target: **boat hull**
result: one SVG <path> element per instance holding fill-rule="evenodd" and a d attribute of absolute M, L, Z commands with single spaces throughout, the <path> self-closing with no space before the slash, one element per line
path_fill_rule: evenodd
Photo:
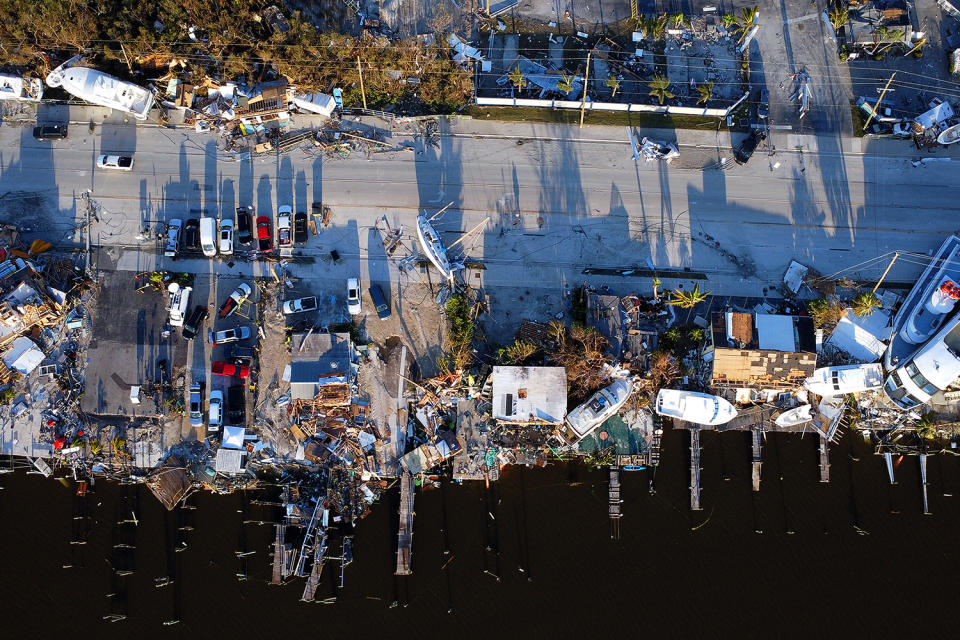
<path fill-rule="evenodd" d="M 707 426 L 715 426 L 728 423 L 738 415 L 736 408 L 728 401 L 720 397 L 702 393 L 670 389 L 661 389 L 658 393 L 655 410 L 660 415 Z"/>
<path fill-rule="evenodd" d="M 954 125 L 940 133 L 937 139 L 938 143 L 942 145 L 949 145 L 960 141 L 960 125 Z"/>

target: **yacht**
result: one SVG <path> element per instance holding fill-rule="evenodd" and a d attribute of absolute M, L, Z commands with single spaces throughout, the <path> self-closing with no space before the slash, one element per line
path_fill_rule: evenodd
<path fill-rule="evenodd" d="M 904 301 L 893 320 L 889 344 L 884 356 L 884 369 L 890 371 L 910 359 L 941 327 L 960 298 L 960 238 L 952 234 L 942 245 Z"/>
<path fill-rule="evenodd" d="M 661 389 L 657 395 L 655 411 L 660 415 L 675 418 L 700 425 L 721 425 L 727 423 L 737 416 L 737 410 L 724 398 L 703 393 L 689 391 L 668 389 Z"/>
<path fill-rule="evenodd" d="M 960 141 L 960 124 L 956 124 L 946 129 L 939 134 L 937 138 L 937 142 L 942 145 L 949 145 L 954 143 Z"/>
<path fill-rule="evenodd" d="M 630 378 L 622 377 L 616 379 L 608 386 L 598 391 L 585 402 L 567 414 L 565 427 L 560 431 L 569 445 L 573 445 L 589 435 L 606 420 L 615 414 L 626 401 L 632 391 L 632 382 Z"/>
<path fill-rule="evenodd" d="M 785 428 L 799 425 L 812 421 L 811 409 L 811 405 L 804 404 L 787 411 L 779 415 L 774 421 L 776 425 Z"/>
<path fill-rule="evenodd" d="M 46 83 L 49 87 L 62 87 L 71 94 L 87 102 L 133 114 L 137 120 L 146 120 L 155 100 L 152 92 L 144 88 L 91 68 L 74 65 L 79 61 L 79 57 L 74 57 L 47 74 Z"/>
<path fill-rule="evenodd" d="M 827 367 L 816 369 L 813 375 L 805 380 L 804 386 L 807 390 L 823 397 L 829 397 L 880 389 L 883 384 L 883 373 L 882 366 L 878 363 L 871 364 Z"/>
<path fill-rule="evenodd" d="M 455 267 L 451 262 L 447 256 L 446 249 L 441 241 L 438 233 L 424 213 L 418 214 L 417 224 L 418 236 L 420 243 L 432 264 L 438 269 L 445 279 L 452 280 Z"/>
<path fill-rule="evenodd" d="M 960 315 L 955 315 L 951 320 L 944 324 L 940 331 L 911 357 L 892 370 L 888 376 L 883 388 L 887 396 L 901 409 L 908 410 L 927 402 L 936 392 L 944 390 L 960 376 Z"/>
<path fill-rule="evenodd" d="M 0 100 L 20 100 L 30 102 L 39 102 L 43 94 L 43 84 L 41 80 L 37 78 L 28 78 L 17 75 L 4 73 L 0 73 Z"/>

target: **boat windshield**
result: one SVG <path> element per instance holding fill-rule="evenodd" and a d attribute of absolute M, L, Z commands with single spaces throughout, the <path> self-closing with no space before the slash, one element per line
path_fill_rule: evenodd
<path fill-rule="evenodd" d="M 929 382 L 917 368 L 913 362 L 909 362 L 905 368 L 907 373 L 912 381 L 923 391 L 929 395 L 932 395 L 939 391 L 938 387 Z"/>

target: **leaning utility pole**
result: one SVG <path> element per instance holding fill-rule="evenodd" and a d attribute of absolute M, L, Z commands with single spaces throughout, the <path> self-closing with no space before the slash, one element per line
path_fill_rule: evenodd
<path fill-rule="evenodd" d="M 889 272 L 895 262 L 899 256 L 898 250 L 894 255 L 891 261 L 872 291 L 875 294 L 878 289 Z"/>
<path fill-rule="evenodd" d="M 586 64 L 586 70 L 584 82 L 583 97 L 581 108 L 579 127 L 582 128 L 583 124 L 585 107 L 587 96 L 587 90 L 589 82 L 589 75 L 590 61 L 592 52 L 588 52 L 588 56 Z"/>
<path fill-rule="evenodd" d="M 361 62 L 359 55 L 357 58 L 357 63 L 359 75 L 361 92 L 362 97 L 363 107 L 366 111 L 367 105 L 365 95 L 363 80 L 363 76 Z"/>
<path fill-rule="evenodd" d="M 874 116 L 875 116 L 884 96 L 896 74 L 896 72 L 893 72 L 881 93 L 879 98 L 874 106 L 871 111 L 866 122 L 863 127 L 864 132 L 870 123 Z"/>

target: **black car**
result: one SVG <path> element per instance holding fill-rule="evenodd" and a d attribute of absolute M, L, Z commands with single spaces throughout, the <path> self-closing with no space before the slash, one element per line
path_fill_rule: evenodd
<path fill-rule="evenodd" d="M 251 347 L 246 347 L 233 344 L 229 344 L 226 349 L 225 355 L 225 359 L 229 361 L 242 360 L 252 360 L 255 356 L 255 350 Z M 250 364 L 246 362 L 243 364 Z"/>
<path fill-rule="evenodd" d="M 208 313 L 207 307 L 202 305 L 196 305 L 190 313 L 185 322 L 182 329 L 182 336 L 187 340 L 193 339 L 199 332 Z"/>
<path fill-rule="evenodd" d="M 745 164 L 750 158 L 761 141 L 765 139 L 766 134 L 757 129 L 752 129 L 749 135 L 742 141 L 740 145 L 735 151 L 735 161 L 739 164 Z"/>
<path fill-rule="evenodd" d="M 294 219 L 293 229 L 294 235 L 294 243 L 299 245 L 307 243 L 307 214 L 304 212 L 296 212 Z"/>
<path fill-rule="evenodd" d="M 236 215 L 235 238 L 237 243 L 243 245 L 249 245 L 253 242 L 252 227 L 253 225 L 251 207 L 241 207 L 236 209 Z"/>
<path fill-rule="evenodd" d="M 242 425 L 245 421 L 245 394 L 243 385 L 233 385 L 228 388 L 227 397 L 227 415 L 230 422 L 235 424 Z"/>
<path fill-rule="evenodd" d="M 44 141 L 47 140 L 63 139 L 67 137 L 68 128 L 66 124 L 59 125 L 44 125 L 38 126 L 33 129 L 33 135 L 36 139 Z"/>
<path fill-rule="evenodd" d="M 372 300 L 378 316 L 382 320 L 388 319 L 392 315 L 386 298 L 380 286 L 376 284 L 372 284 L 369 289 L 369 293 Z"/>
<path fill-rule="evenodd" d="M 188 251 L 193 250 L 195 251 L 200 249 L 199 224 L 199 220 L 195 218 L 186 221 L 184 228 L 184 235 L 183 248 Z"/>

